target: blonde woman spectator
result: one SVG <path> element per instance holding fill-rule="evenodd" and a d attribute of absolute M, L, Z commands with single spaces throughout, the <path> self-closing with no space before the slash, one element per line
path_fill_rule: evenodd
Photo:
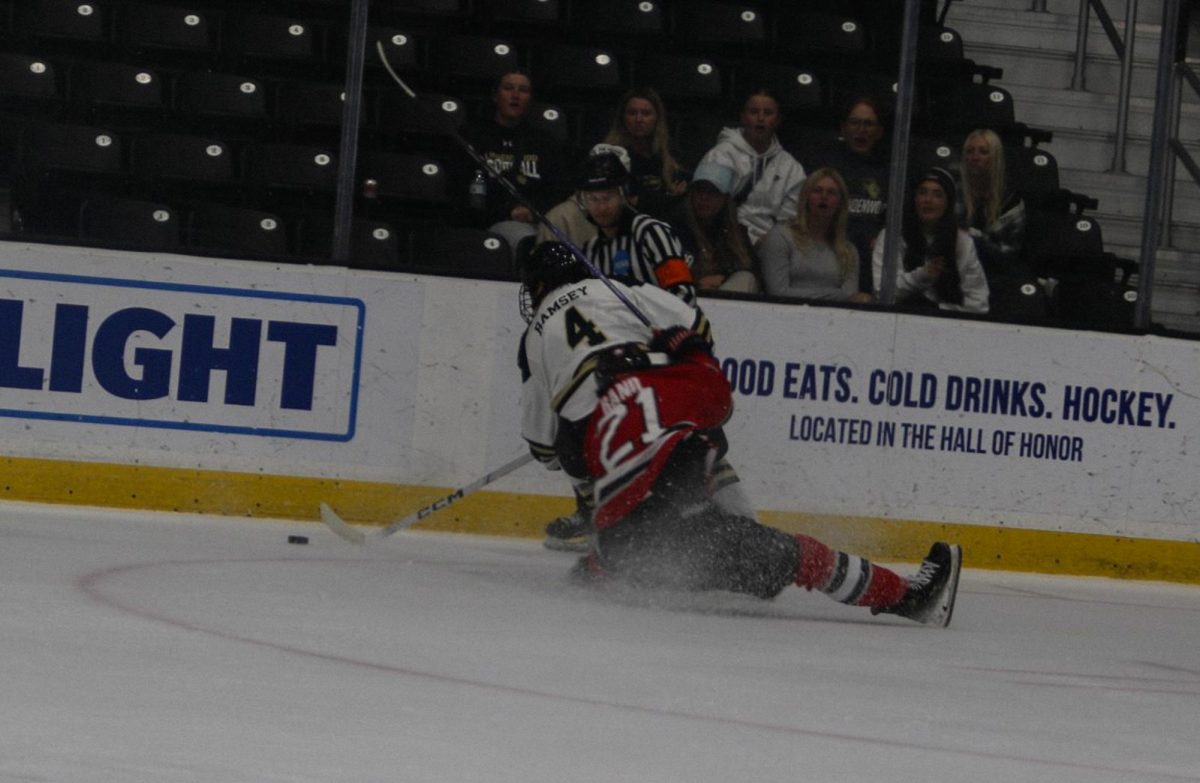
<path fill-rule="evenodd" d="M 621 146 L 628 151 L 631 162 L 631 192 L 638 196 L 638 210 L 660 217 L 672 198 L 683 193 L 688 185 L 685 173 L 674 158 L 670 148 L 670 136 L 665 105 L 656 91 L 648 87 L 632 89 L 623 96 L 604 143 Z"/>
<path fill-rule="evenodd" d="M 686 198 L 682 200 L 671 223 L 688 255 L 698 290 L 734 291 L 742 293 L 758 293 L 760 289 L 754 270 L 754 257 L 745 228 L 738 223 L 729 195 L 735 173 L 729 167 L 709 162 L 699 164 L 694 174 Z"/>
<path fill-rule="evenodd" d="M 759 243 L 756 249 L 761 265 L 766 292 L 773 296 L 863 303 L 872 301 L 872 295 L 859 291 L 859 257 L 857 249 L 847 236 L 848 210 L 848 193 L 846 183 L 834 168 L 821 168 L 809 175 L 800 193 L 800 211 L 793 223 L 776 225 Z"/>
<path fill-rule="evenodd" d="M 1025 230 L 1025 208 L 1022 199 L 1006 188 L 1006 168 L 1003 146 L 997 134 L 989 129 L 978 129 L 968 134 L 963 147 L 963 181 L 960 222 L 974 240 L 977 252 L 988 275 L 1022 275 L 1021 256 Z"/>
<path fill-rule="evenodd" d="M 889 183 L 889 163 L 887 159 L 885 117 L 881 102 L 871 96 L 861 95 L 850 99 L 845 105 L 837 145 L 815 150 L 803 159 L 814 168 L 831 166 L 841 174 L 847 185 L 848 218 L 847 235 L 858 251 L 860 263 L 859 291 L 872 292 L 871 271 L 866 261 L 871 257 L 872 243 L 886 222 L 886 200 Z"/>
<path fill-rule="evenodd" d="M 736 205 L 739 222 L 746 227 L 752 243 L 756 243 L 778 223 L 790 223 L 796 216 L 800 189 L 805 179 L 804 167 L 781 146 L 776 134 L 781 121 L 780 103 L 769 90 L 761 89 L 751 93 L 744 102 L 740 117 L 740 127 L 723 129 L 719 134 L 717 145 L 705 154 L 702 161 L 723 164 L 736 173 L 731 192 Z"/>

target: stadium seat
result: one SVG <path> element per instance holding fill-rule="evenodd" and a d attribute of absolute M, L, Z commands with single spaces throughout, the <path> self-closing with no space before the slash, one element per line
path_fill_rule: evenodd
<path fill-rule="evenodd" d="M 919 62 L 955 63 L 964 60 L 964 50 L 962 36 L 955 30 L 948 27 L 923 25 L 918 32 L 918 45 L 917 54 Z"/>
<path fill-rule="evenodd" d="M 974 122 L 977 127 L 1002 127 L 1012 125 L 1015 121 L 1015 111 L 1012 96 L 1005 88 L 996 85 L 972 83 L 965 88 L 961 98 L 961 106 L 962 116 L 969 122 Z"/>
<path fill-rule="evenodd" d="M 896 77 L 890 74 L 883 74 L 864 70 L 860 67 L 852 67 L 854 62 L 850 61 L 841 67 L 822 68 L 835 121 L 840 124 L 842 117 L 838 115 L 849 101 L 864 95 L 871 96 L 880 103 L 885 115 L 890 114 L 894 107 L 898 88 Z M 929 133 L 940 133 L 944 128 L 934 128 Z"/>
<path fill-rule="evenodd" d="M 1094 217 L 1070 212 L 1052 212 L 1041 210 L 1027 213 L 1026 237 L 1023 253 L 1027 267 L 1039 278 L 1062 279 L 1095 269 L 1095 260 L 1101 257 L 1104 251 L 1101 226 Z"/>
<path fill-rule="evenodd" d="M 122 175 L 125 171 L 121 138 L 116 134 L 104 128 L 93 126 L 58 124 L 38 124 L 27 126 L 22 133 L 20 159 L 22 168 L 28 173 L 60 171 L 92 175 Z"/>
<path fill-rule="evenodd" d="M 1008 276 L 988 276 L 989 292 L 989 319 L 1003 322 L 1026 324 L 1045 324 L 1049 318 L 1049 305 L 1045 290 L 1035 277 L 1018 275 Z"/>
<path fill-rule="evenodd" d="M 415 101 L 399 90 L 388 90 L 379 96 L 378 118 L 375 123 L 381 135 L 387 138 L 423 137 L 437 140 L 436 147 L 450 148 L 453 142 L 445 135 L 449 128 L 460 133 L 467 124 L 467 106 L 460 98 L 435 92 L 418 92 Z"/>
<path fill-rule="evenodd" d="M 181 230 L 177 213 L 172 207 L 156 202 L 108 196 L 92 195 L 83 202 L 80 210 L 79 227 L 80 238 L 87 240 L 120 246 L 151 250 L 175 250 L 181 246 Z"/>
<path fill-rule="evenodd" d="M 261 132 L 263 123 L 268 118 L 266 88 L 261 80 L 239 75 L 197 70 L 188 70 L 177 75 L 174 86 L 174 111 L 192 118 L 206 120 L 209 126 L 218 128 L 231 127 Z"/>
<path fill-rule="evenodd" d="M 1036 208 L 1042 206 L 1060 190 L 1060 182 L 1056 157 L 1047 151 L 1037 147 L 1005 147 L 1008 169 L 1009 187 L 1016 192 L 1025 200 L 1027 208 Z"/>
<path fill-rule="evenodd" d="M 230 18 L 224 28 L 223 43 L 226 52 L 236 57 L 243 68 L 252 67 L 256 64 L 267 66 L 274 64 L 292 71 L 297 68 L 315 69 L 321 67 L 323 55 L 323 32 L 314 22 L 289 16 L 248 13 Z"/>
<path fill-rule="evenodd" d="M 564 109 L 557 105 L 536 103 L 530 107 L 527 120 L 532 127 L 540 128 L 549 134 L 559 144 L 565 146 L 570 144 L 571 134 L 569 119 Z"/>
<path fill-rule="evenodd" d="M 402 260 L 407 254 L 407 233 L 397 230 L 390 221 L 355 216 L 351 223 L 350 254 L 347 265 L 352 268 L 395 270 L 399 268 Z M 297 221 L 297 255 L 321 263 L 331 263 L 333 254 L 334 223 L 332 214 L 326 211 L 316 212 L 309 211 L 302 214 Z"/>
<path fill-rule="evenodd" d="M 443 88 L 452 91 L 462 89 L 491 89 L 500 75 L 520 69 L 521 63 L 517 48 L 511 41 L 490 36 L 448 35 L 434 41 L 433 63 Z"/>
<path fill-rule="evenodd" d="M 312 193 L 332 192 L 336 185 L 336 161 L 332 152 L 322 147 L 307 145 L 261 143 L 250 146 L 243 154 L 243 171 L 246 184 L 271 191 L 294 191 Z"/>
<path fill-rule="evenodd" d="M 910 139 L 909 152 L 909 176 L 917 176 L 924 170 L 935 166 L 943 168 L 956 175 L 961 171 L 961 161 L 962 139 L 957 136 L 945 136 L 941 137 L 914 137 Z"/>
<path fill-rule="evenodd" d="M 539 94 L 570 98 L 577 97 L 580 88 L 588 90 L 593 94 L 614 94 L 623 87 L 623 78 L 618 59 L 608 48 L 548 43 L 535 50 L 536 70 L 538 82 L 534 85 Z"/>
<path fill-rule="evenodd" d="M 762 10 L 758 5 L 747 3 L 731 3 L 720 0 L 690 0 L 685 4 L 675 6 L 674 40 L 681 46 L 700 49 L 707 52 L 716 47 L 738 50 L 754 49 L 760 51 L 768 43 L 768 31 Z"/>
<path fill-rule="evenodd" d="M 277 124 L 285 128 L 320 127 L 340 128 L 345 105 L 343 84 L 330 82 L 287 81 L 279 84 L 276 88 L 274 107 L 274 118 Z"/>
<path fill-rule="evenodd" d="M 152 53 L 157 59 L 174 55 L 212 57 L 215 53 L 216 30 L 218 26 L 216 14 L 181 7 L 150 3 L 131 3 L 120 8 L 117 19 L 117 40 L 134 51 Z"/>
<path fill-rule="evenodd" d="M 600 4 L 594 0 L 572 0 L 567 13 L 569 23 L 578 35 L 586 36 L 593 33 L 612 33 L 622 36 L 657 36 L 665 33 L 666 27 L 664 6 L 662 0 L 612 0 Z"/>
<path fill-rule="evenodd" d="M 721 69 L 712 58 L 662 54 L 647 52 L 638 58 L 635 73 L 639 83 L 653 86 L 663 97 L 715 101 L 724 95 Z"/>
<path fill-rule="evenodd" d="M 1004 136 L 1015 124 L 1015 111 L 1012 96 L 1005 88 L 995 85 L 974 82 L 960 84 L 953 90 L 935 97 L 931 108 L 932 114 L 931 121 L 943 128 L 967 131 L 982 127 L 991 128 Z"/>
<path fill-rule="evenodd" d="M 53 113 L 62 107 L 65 95 L 60 79 L 60 72 L 53 62 L 45 58 L 9 52 L 0 52 L 0 107 L 7 111 L 45 113 Z"/>
<path fill-rule="evenodd" d="M 153 122 L 165 109 L 165 91 L 162 77 L 154 70 L 125 64 L 98 61 L 76 62 L 71 66 L 69 83 L 73 102 L 83 114 L 89 114 L 92 120 L 124 117 L 139 118 Z"/>
<path fill-rule="evenodd" d="M 349 267 L 356 268 L 394 270 L 398 268 L 402 257 L 407 255 L 407 236 L 400 234 L 389 222 L 358 218 L 353 221 L 351 233 L 351 255 Z"/>
<path fill-rule="evenodd" d="M 414 232 L 411 241 L 411 263 L 417 268 L 455 273 L 491 279 L 516 280 L 511 251 L 506 241 L 497 234 L 481 230 L 444 225 L 436 225 L 425 231 Z"/>
<path fill-rule="evenodd" d="M 67 41 L 77 46 L 107 45 L 109 38 L 109 25 L 110 3 L 105 0 L 23 0 L 15 5 L 14 26 L 17 33 L 36 39 L 58 39 Z"/>
<path fill-rule="evenodd" d="M 843 64 L 856 58 L 861 60 L 867 52 L 868 41 L 866 31 L 860 20 L 846 16 L 821 13 L 814 13 L 803 10 L 804 4 L 798 3 L 794 6 L 780 5 L 776 26 L 775 46 L 780 55 L 787 57 L 798 57 L 810 62 L 818 59 Z"/>
<path fill-rule="evenodd" d="M 40 122 L 14 122 L 6 119 L 2 136 L 10 136 L 12 127 L 19 128 L 15 160 L 6 161 L 11 168 L 14 204 L 20 212 L 24 230 L 31 233 L 77 237 L 79 199 L 73 194 L 123 190 L 129 182 L 124 158 L 122 137 L 106 128 L 96 126 Z"/>
<path fill-rule="evenodd" d="M 441 209 L 449 207 L 451 200 L 448 194 L 447 172 L 445 166 L 437 159 L 423 155 L 369 151 L 360 158 L 358 173 L 358 181 L 375 180 L 377 198 L 410 203 L 414 207 Z"/>
<path fill-rule="evenodd" d="M 368 46 L 363 67 L 372 70 L 383 70 L 383 65 L 375 48 L 377 42 L 382 44 L 389 63 L 400 74 L 419 73 L 425 68 L 424 39 L 405 28 L 377 26 L 370 26 L 367 39 Z M 345 59 L 345 52 L 339 50 L 339 62 Z M 335 41 L 345 40 L 334 37 Z"/>
<path fill-rule="evenodd" d="M 11 187 L 14 181 L 19 153 L 20 139 L 24 126 L 29 122 L 10 122 L 0 123 L 0 189 L 7 189 Z"/>
<path fill-rule="evenodd" d="M 560 20 L 560 0 L 489 0 L 481 5 L 478 12 L 482 20 L 493 23 L 512 23 L 525 30 L 531 25 L 557 25 Z"/>
<path fill-rule="evenodd" d="M 189 210 L 185 232 L 185 242 L 188 247 L 213 252 L 219 252 L 243 256 L 280 257 L 288 254 L 288 237 L 283 219 L 275 213 L 234 207 L 223 203 L 203 203 L 194 206 Z"/>
<path fill-rule="evenodd" d="M 1070 273 L 1058 279 L 1051 296 L 1051 312 L 1059 324 L 1075 328 L 1107 330 L 1128 330 L 1133 327 L 1138 291 L 1131 278 L 1139 272 L 1139 265 L 1133 261 L 1119 258 L 1109 252 L 1090 259 L 1086 265 L 1080 264 Z"/>
<path fill-rule="evenodd" d="M 130 169 L 148 191 L 160 189 L 175 189 L 182 185 L 189 189 L 226 188 L 236 183 L 234 154 L 224 141 L 205 136 L 166 133 L 141 135 L 134 138 L 130 146 Z"/>
<path fill-rule="evenodd" d="M 811 112 L 821 109 L 826 102 L 821 79 L 810 69 L 788 65 L 783 65 L 759 61 L 752 61 L 735 67 L 731 94 L 740 100 L 752 90 L 764 87 L 776 94 L 784 111 L 799 109 Z M 805 113 L 806 119 L 813 119 L 812 114 Z"/>

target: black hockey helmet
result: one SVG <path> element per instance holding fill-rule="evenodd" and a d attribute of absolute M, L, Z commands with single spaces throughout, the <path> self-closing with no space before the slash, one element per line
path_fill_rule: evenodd
<path fill-rule="evenodd" d="M 521 314 L 526 323 L 531 322 L 537 306 L 543 296 L 557 287 L 589 278 L 590 270 L 575 254 L 573 250 L 561 242 L 549 241 L 538 244 L 526 258 L 520 270 L 521 288 L 519 301 Z"/>
<path fill-rule="evenodd" d="M 604 152 L 600 154 L 591 155 L 584 164 L 580 178 L 577 184 L 577 189 L 581 191 L 600 190 L 619 188 L 623 191 L 629 185 L 629 171 L 615 152 Z"/>

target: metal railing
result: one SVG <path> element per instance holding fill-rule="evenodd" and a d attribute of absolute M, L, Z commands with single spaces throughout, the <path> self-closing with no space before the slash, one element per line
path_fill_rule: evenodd
<path fill-rule="evenodd" d="M 1185 62 L 1178 62 L 1174 68 L 1174 86 L 1171 94 L 1168 112 L 1170 131 L 1168 142 L 1169 149 L 1173 153 L 1168 162 L 1166 175 L 1163 184 L 1163 195 L 1162 214 L 1160 225 L 1162 244 L 1167 247 L 1175 247 L 1172 225 L 1172 218 L 1174 210 L 1175 187 L 1178 164 L 1182 164 L 1194 182 L 1200 187 L 1200 166 L 1179 139 L 1179 133 L 1181 118 L 1181 108 L 1184 84 L 1188 86 L 1196 95 L 1200 97 L 1200 78 L 1192 67 Z"/>
<path fill-rule="evenodd" d="M 1188 65 L 1174 62 L 1181 0 L 1163 0 L 1161 32 L 1149 158 L 1142 237 L 1140 249 L 1137 304 L 1133 323 L 1137 329 L 1148 329 L 1151 324 L 1151 307 L 1157 250 L 1165 238 L 1167 247 L 1171 244 L 1171 216 L 1173 208 L 1176 164 L 1181 162 L 1195 181 L 1200 185 L 1200 168 L 1178 139 L 1182 85 L 1184 81 L 1200 95 L 1200 79 Z M 1086 90 L 1086 63 L 1090 13 L 1094 12 L 1121 64 L 1114 146 L 1110 172 L 1127 173 L 1126 150 L 1128 139 L 1128 121 L 1136 29 L 1137 0 L 1127 0 L 1123 40 L 1102 0 L 1080 0 L 1072 89 Z M 1033 0 L 1031 11 L 1046 11 L 1046 0 Z M 1174 153 L 1168 162 L 1167 152 Z"/>
<path fill-rule="evenodd" d="M 1130 90 L 1132 76 L 1138 0 L 1127 0 L 1125 18 L 1125 35 L 1123 39 L 1102 0 L 1080 0 L 1071 90 L 1086 90 L 1086 60 L 1091 11 L 1094 10 L 1110 44 L 1118 59 L 1121 67 L 1119 87 L 1114 148 L 1110 171 L 1120 173 L 1126 173 L 1126 154 Z"/>
<path fill-rule="evenodd" d="M 1151 136 L 1141 248 L 1138 293 L 1134 323 L 1138 329 L 1148 329 L 1150 325 L 1152 292 L 1156 265 L 1157 250 L 1162 235 L 1161 219 L 1170 212 L 1164 209 L 1164 181 L 1168 170 L 1166 155 L 1170 134 L 1168 111 L 1155 111 Z M 1175 51 L 1181 0 L 1163 0 L 1162 21 L 1154 106 L 1168 109 L 1172 102 Z"/>

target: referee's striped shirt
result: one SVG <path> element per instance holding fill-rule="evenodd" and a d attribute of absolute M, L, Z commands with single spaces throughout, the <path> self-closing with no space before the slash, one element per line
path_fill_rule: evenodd
<path fill-rule="evenodd" d="M 617 235 L 610 239 L 602 232 L 587 242 L 583 249 L 590 261 L 608 276 L 618 279 L 629 279 L 653 285 L 660 286 L 655 270 L 660 264 L 671 259 L 686 259 L 681 242 L 675 232 L 667 223 L 627 207 L 622 212 Z M 676 284 L 667 289 L 691 305 L 697 304 L 694 284 Z"/>

